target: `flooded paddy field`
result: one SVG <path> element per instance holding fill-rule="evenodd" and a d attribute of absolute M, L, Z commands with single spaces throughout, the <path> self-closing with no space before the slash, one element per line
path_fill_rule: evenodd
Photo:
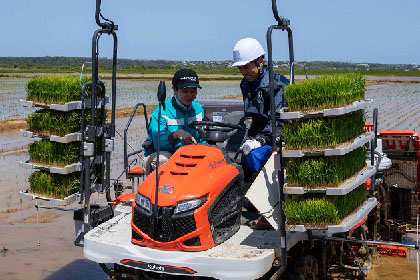
<path fill-rule="evenodd" d="M 18 192 L 29 187 L 27 180 L 32 171 L 25 169 L 19 168 L 19 162 L 28 159 L 28 145 L 31 140 L 21 137 L 16 132 L 0 133 L 0 275 L 0 279 L 108 279 L 97 264 L 84 259 L 82 248 L 73 245 L 74 237 L 74 227 L 72 213 L 42 209 L 37 213 L 34 202 L 28 201 L 22 201 L 19 197 Z M 368 86 L 366 97 L 375 101 L 369 108 L 378 107 L 379 111 L 379 129 L 407 129 L 420 132 L 420 83 L 387 83 Z M 27 80 L 23 79 L 10 79 L 0 78 L 0 120 L 15 119 L 23 118 L 33 112 L 19 105 L 19 99 L 25 98 L 24 86 Z M 140 101 L 149 104 L 155 104 L 158 82 L 151 82 L 128 80 L 118 82 L 117 108 L 131 107 Z M 199 93 L 198 99 L 211 99 L 239 95 L 240 93 L 238 82 L 202 82 L 203 89 Z M 129 143 L 134 149 L 138 149 L 145 138 L 145 124 L 143 116 L 135 117 L 128 135 Z M 111 178 L 118 178 L 123 170 L 122 139 L 117 133 L 115 140 L 115 150 L 112 155 L 112 163 Z M 118 118 L 117 123 L 117 131 L 122 134 L 128 118 Z M 368 279 L 393 279 L 377 273 L 378 278 L 372 276 Z M 103 201 L 103 196 L 95 194 L 91 197 L 97 201 Z M 404 271 L 415 270 L 415 266 L 404 267 Z M 70 208 L 79 208 L 79 204 L 75 203 Z M 366 117 L 371 119 L 371 112 Z M 168 96 L 171 91 L 168 85 Z"/>
<path fill-rule="evenodd" d="M 37 109 L 23 107 L 19 100 L 26 98 L 25 87 L 28 79 L 22 78 L 0 78 L 0 120 L 22 119 L 33 113 Z M 117 100 L 116 105 L 117 109 L 121 108 L 134 107 L 137 103 L 141 102 L 147 105 L 156 104 L 157 100 L 156 93 L 159 82 L 153 81 L 122 80 L 117 82 Z M 198 95 L 198 99 L 217 99 L 240 95 L 239 83 L 236 81 L 229 82 L 207 81 L 200 82 L 202 87 Z M 167 95 L 171 96 L 173 93 L 171 86 L 171 81 L 166 81 L 167 91 Z M 111 83 L 108 79 L 104 81 L 107 89 L 107 95 L 110 95 Z"/>
<path fill-rule="evenodd" d="M 416 132 L 420 132 L 420 84 L 402 84 L 392 83 L 390 84 L 386 84 L 370 86 L 367 88 L 366 97 L 373 100 L 373 104 L 369 108 L 368 114 L 367 116 L 370 121 L 371 115 L 373 107 L 377 107 L 379 111 L 378 126 L 380 130 L 412 130 Z"/>

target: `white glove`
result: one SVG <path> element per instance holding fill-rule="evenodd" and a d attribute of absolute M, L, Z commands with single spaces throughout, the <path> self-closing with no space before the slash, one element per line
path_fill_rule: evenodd
<path fill-rule="evenodd" d="M 240 149 L 242 150 L 245 155 L 248 155 L 251 151 L 260 147 L 261 147 L 261 143 L 259 141 L 255 140 L 246 140 L 244 144 L 242 145 Z"/>

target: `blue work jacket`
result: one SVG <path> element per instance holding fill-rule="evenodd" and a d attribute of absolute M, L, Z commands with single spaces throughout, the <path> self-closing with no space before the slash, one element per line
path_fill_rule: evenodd
<path fill-rule="evenodd" d="M 162 151 L 167 151 L 174 153 L 180 146 L 187 145 L 177 139 L 172 141 L 170 136 L 177 130 L 182 129 L 190 133 L 198 143 L 207 143 L 201 136 L 196 129 L 189 127 L 189 124 L 194 121 L 202 121 L 204 117 L 204 110 L 200 104 L 194 101 L 192 103 L 188 108 L 178 102 L 174 96 L 172 98 L 165 100 L 165 111 L 162 107 L 160 125 L 160 147 Z M 157 106 L 153 112 L 148 129 L 148 140 L 153 140 L 154 150 L 157 151 L 158 145 L 158 111 L 159 107 Z M 147 151 L 145 151 L 145 156 L 151 154 Z"/>
<path fill-rule="evenodd" d="M 262 76 L 254 82 L 249 82 L 244 78 L 240 85 L 244 103 L 244 108 L 245 116 L 252 117 L 253 122 L 248 134 L 249 138 L 257 140 L 261 143 L 262 146 L 267 145 L 271 145 L 272 129 L 271 122 L 269 76 L 266 66 L 264 68 L 264 72 Z M 277 113 L 284 107 L 287 105 L 284 97 L 284 91 L 290 81 L 284 76 L 274 72 L 274 83 L 275 105 L 275 109 Z"/>

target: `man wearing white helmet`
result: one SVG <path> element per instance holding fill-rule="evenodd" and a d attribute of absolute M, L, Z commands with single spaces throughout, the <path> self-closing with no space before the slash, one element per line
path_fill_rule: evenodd
<path fill-rule="evenodd" d="M 260 170 L 271 153 L 272 136 L 269 78 L 267 66 L 263 64 L 265 52 L 262 46 L 256 39 L 250 38 L 244 38 L 237 42 L 233 50 L 233 58 L 234 62 L 231 66 L 236 66 L 244 77 L 240 85 L 241 91 L 243 96 L 245 116 L 252 117 L 252 124 L 248 135 L 249 139 L 247 139 L 241 148 L 246 157 L 246 161 L 252 170 L 256 171 Z M 275 104 L 276 112 L 285 106 L 284 93 L 285 87 L 289 84 L 289 80 L 281 74 L 274 73 L 274 82 Z M 258 149 L 259 155 L 255 155 Z M 265 154 L 261 158 L 261 153 Z"/>

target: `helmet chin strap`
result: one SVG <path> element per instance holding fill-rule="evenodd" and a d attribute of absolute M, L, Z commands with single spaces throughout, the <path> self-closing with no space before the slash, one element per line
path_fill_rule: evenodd
<path fill-rule="evenodd" d="M 263 63 L 260 63 L 259 70 L 259 78 L 260 76 L 261 78 L 264 73 L 264 67 Z"/>
<path fill-rule="evenodd" d="M 264 66 L 263 62 L 260 62 L 261 58 L 262 57 L 259 57 L 253 61 L 258 68 L 258 78 L 261 78 L 264 72 Z"/>

